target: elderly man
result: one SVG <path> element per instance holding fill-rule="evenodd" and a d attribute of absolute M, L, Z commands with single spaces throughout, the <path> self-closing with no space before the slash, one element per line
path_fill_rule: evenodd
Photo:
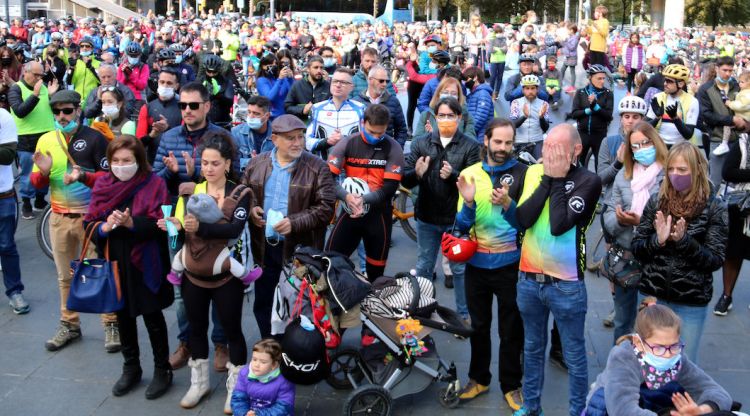
<path fill-rule="evenodd" d="M 283 265 L 290 257 L 297 245 L 311 246 L 319 249 L 323 247 L 327 226 L 333 216 L 336 192 L 333 177 L 326 163 L 321 159 L 305 151 L 305 124 L 295 116 L 286 114 L 276 118 L 271 125 L 274 149 L 251 159 L 242 181 L 253 190 L 255 205 L 250 210 L 251 226 L 251 247 L 253 256 L 263 268 L 263 274 L 255 283 L 255 301 L 253 309 L 262 339 L 271 336 L 271 318 L 273 295 Z"/>
<path fill-rule="evenodd" d="M 386 133 L 397 141 L 403 148 L 407 139 L 408 133 L 404 112 L 396 95 L 388 92 L 386 87 L 389 80 L 387 70 L 379 64 L 372 67 L 368 74 L 368 88 L 353 99 L 361 102 L 367 106 L 374 104 L 382 104 L 389 109 L 391 116 L 389 125 L 386 131 Z"/>
<path fill-rule="evenodd" d="M 24 219 L 34 219 L 31 199 L 35 197 L 34 208 L 41 210 L 46 207 L 45 197 L 47 189 L 34 189 L 30 181 L 30 176 L 33 164 L 32 156 L 38 140 L 41 135 L 54 129 L 54 121 L 49 104 L 49 96 L 55 93 L 59 86 L 55 79 L 47 88 L 43 82 L 44 71 L 41 63 L 33 61 L 25 64 L 21 80 L 10 86 L 8 93 L 8 100 L 13 118 L 16 125 L 18 137 L 18 155 L 21 167 L 21 180 L 19 191 L 23 202 L 22 209 L 22 215 Z"/>
<path fill-rule="evenodd" d="M 368 78 L 369 72 L 372 67 L 380 62 L 380 54 L 376 49 L 368 47 L 361 52 L 361 63 L 360 68 L 353 77 L 354 87 L 350 94 L 350 98 L 355 98 L 368 88 Z M 389 93 L 395 96 L 396 94 L 395 90 L 389 78 L 386 87 Z"/>
<path fill-rule="evenodd" d="M 135 98 L 131 89 L 117 81 L 117 68 L 111 64 L 102 63 L 96 71 L 100 81 L 101 85 L 90 92 L 85 102 L 83 113 L 84 118 L 92 119 L 98 116 L 101 112 L 102 107 L 101 96 L 103 92 L 115 88 L 121 92 L 124 98 L 126 114 L 126 117 L 130 117 L 133 114 L 135 106 Z"/>

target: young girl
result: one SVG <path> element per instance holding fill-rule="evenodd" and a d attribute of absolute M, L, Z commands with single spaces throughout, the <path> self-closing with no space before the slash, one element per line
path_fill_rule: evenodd
<path fill-rule="evenodd" d="M 231 406 L 234 416 L 273 416 L 294 415 L 295 386 L 280 374 L 280 362 L 282 353 L 280 344 L 272 339 L 265 339 L 260 341 L 253 346 L 251 363 L 240 370 L 231 401 Z"/>
<path fill-rule="evenodd" d="M 684 346 L 680 338 L 681 319 L 668 307 L 656 304 L 655 298 L 649 297 L 644 299 L 634 325 L 634 333 L 622 337 L 617 345 L 610 352 L 605 370 L 598 376 L 589 396 L 586 416 L 647 414 L 637 410 L 648 410 L 660 414 L 665 410 L 671 408 L 682 414 L 701 415 L 732 408 L 732 400 L 727 392 L 702 370 L 681 353 Z"/>

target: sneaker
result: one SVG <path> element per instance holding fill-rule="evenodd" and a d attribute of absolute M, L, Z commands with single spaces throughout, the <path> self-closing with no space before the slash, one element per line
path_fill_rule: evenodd
<path fill-rule="evenodd" d="M 478 383 L 472 379 L 470 379 L 466 386 L 459 392 L 459 400 L 471 400 L 482 394 L 489 392 L 489 386 L 482 385 Z"/>
<path fill-rule="evenodd" d="M 520 408 L 513 413 L 513 416 L 542 416 L 544 415 L 542 410 L 541 409 L 535 410 L 531 410 L 527 408 L 523 407 Z"/>
<path fill-rule="evenodd" d="M 81 338 L 82 334 L 81 333 L 80 326 L 76 326 L 67 322 L 61 321 L 54 336 L 45 343 L 45 348 L 49 351 L 56 351 L 64 347 L 68 344 L 76 340 Z"/>
<path fill-rule="evenodd" d="M 14 313 L 19 315 L 28 313 L 30 310 L 30 306 L 23 296 L 21 292 L 18 292 L 11 295 L 9 304 L 12 309 Z"/>
<path fill-rule="evenodd" d="M 47 203 L 43 195 L 40 195 L 36 196 L 34 204 L 33 209 L 37 211 L 41 211 L 43 210 L 47 207 Z"/>
<path fill-rule="evenodd" d="M 722 295 L 718 301 L 714 309 L 714 314 L 720 316 L 725 316 L 729 313 L 727 312 L 732 309 L 732 297 L 730 296 Z"/>
<path fill-rule="evenodd" d="M 712 153 L 714 155 L 719 156 L 725 154 L 729 152 L 729 147 L 727 143 L 722 142 Z"/>
<path fill-rule="evenodd" d="M 453 275 L 449 274 L 447 275 L 445 275 L 445 277 L 444 286 L 449 289 L 450 289 L 454 288 L 453 277 Z"/>
<path fill-rule="evenodd" d="M 610 328 L 614 327 L 615 310 L 612 310 L 605 319 L 603 319 L 602 323 L 604 327 Z"/>
<path fill-rule="evenodd" d="M 520 410 L 523 405 L 523 400 L 522 391 L 520 388 L 515 390 L 505 393 L 504 397 L 510 408 L 515 411 Z"/>
<path fill-rule="evenodd" d="M 112 323 L 107 323 L 105 326 L 105 339 L 104 343 L 105 349 L 108 353 L 114 353 L 119 352 L 121 348 L 121 344 L 118 324 L 116 322 Z"/>
<path fill-rule="evenodd" d="M 564 361 L 564 359 L 562 351 L 555 350 L 551 350 L 550 352 L 549 359 L 550 363 L 563 370 L 567 372 L 568 368 Z"/>
<path fill-rule="evenodd" d="M 33 210 L 31 202 L 29 198 L 23 198 L 22 207 L 22 218 L 28 220 L 30 220 L 34 218 Z"/>

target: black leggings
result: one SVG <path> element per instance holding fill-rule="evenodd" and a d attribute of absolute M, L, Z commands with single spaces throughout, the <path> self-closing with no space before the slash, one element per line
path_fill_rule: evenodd
<path fill-rule="evenodd" d="M 579 161 L 581 165 L 584 165 L 589 148 L 592 150 L 595 162 L 595 171 L 598 172 L 598 155 L 600 147 L 602 141 L 606 135 L 606 131 L 604 132 L 592 132 L 591 134 L 579 131 L 581 137 L 582 145 L 582 151 L 579 157 Z M 583 166 L 587 168 L 587 166 Z"/>
<path fill-rule="evenodd" d="M 170 369 L 168 358 L 169 354 L 167 327 L 162 311 L 160 310 L 152 313 L 143 315 L 143 320 L 148 333 L 153 355 L 154 367 L 158 369 Z M 130 314 L 127 308 L 117 312 L 118 324 L 121 342 L 121 350 L 124 360 L 124 369 L 130 369 L 140 368 L 140 352 L 138 340 L 137 318 L 130 316 Z"/>
<path fill-rule="evenodd" d="M 373 281 L 384 274 L 390 246 L 392 219 L 391 207 L 389 206 L 381 210 L 371 211 L 359 218 L 352 218 L 347 214 L 342 212 L 335 224 L 329 236 L 326 246 L 326 250 L 332 250 L 349 257 L 357 249 L 359 242 L 363 240 L 366 257 L 366 269 L 368 280 Z"/>
<path fill-rule="evenodd" d="M 416 82 L 408 82 L 407 89 L 408 101 L 408 105 L 406 114 L 407 118 L 407 127 L 409 131 L 413 131 L 413 123 L 417 106 L 418 99 L 423 89 L 424 85 Z"/>
<path fill-rule="evenodd" d="M 607 60 L 605 52 L 591 51 L 589 53 L 590 60 L 589 64 L 591 65 L 598 64 L 602 65 L 606 67 L 607 65 Z"/>
<path fill-rule="evenodd" d="M 229 347 L 230 360 L 233 365 L 244 365 L 247 361 L 247 348 L 241 325 L 241 321 L 244 292 L 244 286 L 239 279 L 232 277 L 222 286 L 211 289 L 202 288 L 195 285 L 185 276 L 181 288 L 181 292 L 190 325 L 190 334 L 188 344 L 193 359 L 208 359 L 209 350 L 208 346 L 209 308 L 211 302 L 213 302 L 224 330 Z"/>
<path fill-rule="evenodd" d="M 628 92 L 632 92 L 632 91 L 634 87 L 634 79 L 638 72 L 638 70 L 634 68 L 631 68 L 630 72 L 627 73 L 627 79 L 626 83 L 627 89 Z"/>

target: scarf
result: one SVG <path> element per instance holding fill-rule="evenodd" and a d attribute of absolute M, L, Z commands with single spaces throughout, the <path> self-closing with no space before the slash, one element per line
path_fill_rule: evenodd
<path fill-rule="evenodd" d="M 104 221 L 116 209 L 124 210 L 132 201 L 130 208 L 132 217 L 145 217 L 154 221 L 164 217 L 161 208 L 161 204 L 169 204 L 169 195 L 164 181 L 153 173 L 149 172 L 139 174 L 128 181 L 123 182 L 110 173 L 97 179 L 92 190 L 88 211 L 84 219 L 85 222 Z M 138 270 L 142 272 L 145 285 L 154 293 L 158 292 L 163 278 L 162 265 L 158 240 L 147 240 L 135 243 L 131 251 L 131 262 Z"/>
<path fill-rule="evenodd" d="M 247 376 L 248 380 L 255 380 L 261 383 L 265 384 L 273 380 L 278 377 L 281 373 L 280 372 L 280 366 L 264 375 L 260 376 L 256 376 L 248 364 L 248 374 Z"/>
<path fill-rule="evenodd" d="M 673 381 L 677 381 L 677 376 L 682 367 L 682 363 L 681 361 L 673 368 L 663 371 L 657 369 L 649 365 L 646 362 L 643 357 L 643 353 L 639 351 L 634 347 L 633 348 L 634 352 L 640 365 L 641 374 L 644 379 L 644 382 L 649 390 L 657 390 L 669 383 Z"/>
<path fill-rule="evenodd" d="M 652 163 L 647 169 L 642 164 L 635 162 L 633 168 L 633 176 L 631 182 L 632 199 L 630 211 L 637 213 L 639 216 L 642 215 L 644 209 L 650 197 L 650 190 L 655 186 L 657 178 L 662 170 L 662 166 L 657 162 Z"/>

